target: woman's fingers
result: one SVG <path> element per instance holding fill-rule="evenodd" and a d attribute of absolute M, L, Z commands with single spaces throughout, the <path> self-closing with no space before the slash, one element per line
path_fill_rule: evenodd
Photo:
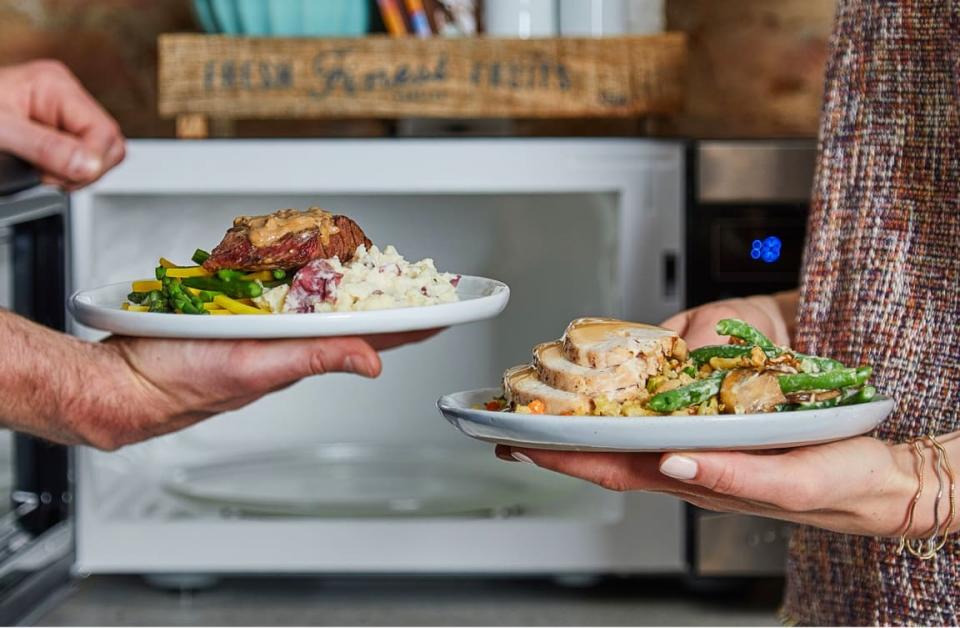
<path fill-rule="evenodd" d="M 833 487 L 826 486 L 823 470 L 791 452 L 777 455 L 765 455 L 741 452 L 705 452 L 701 453 L 673 453 L 664 455 L 659 464 L 660 472 L 669 477 L 688 484 L 702 487 L 717 495 L 775 505 L 791 512 L 803 512 L 825 507 L 827 498 Z"/>
<path fill-rule="evenodd" d="M 500 457 L 507 457 L 520 462 L 531 462 L 543 468 L 586 480 L 615 491 L 638 490 L 659 491 L 678 488 L 678 484 L 663 476 L 658 469 L 659 454 L 573 452 L 511 448 L 498 445 L 496 454 Z"/>

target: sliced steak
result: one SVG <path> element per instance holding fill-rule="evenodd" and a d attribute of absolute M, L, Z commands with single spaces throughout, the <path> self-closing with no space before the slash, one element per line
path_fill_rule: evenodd
<path fill-rule="evenodd" d="M 357 248 L 362 244 L 369 248 L 371 243 L 362 230 L 355 222 L 346 216 L 338 215 L 332 217 L 332 227 L 325 235 L 320 227 L 288 232 L 264 246 L 255 246 L 251 240 L 249 223 L 238 219 L 202 266 L 211 273 L 221 269 L 252 271 L 276 269 L 293 270 L 301 268 L 314 259 L 328 259 L 337 256 L 343 264 L 352 259 Z"/>

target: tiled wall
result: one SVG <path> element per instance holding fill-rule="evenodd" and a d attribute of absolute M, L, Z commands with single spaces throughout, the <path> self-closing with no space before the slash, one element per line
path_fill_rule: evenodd
<path fill-rule="evenodd" d="M 813 135 L 816 131 L 823 67 L 835 0 L 667 0 L 668 28 L 690 33 L 691 51 L 686 112 L 660 127 L 664 133 L 703 136 L 754 136 Z M 55 57 L 67 63 L 96 97 L 119 119 L 130 137 L 170 136 L 174 126 L 156 115 L 156 66 L 155 37 L 162 32 L 197 30 L 189 0 L 0 0 L 0 65 L 40 57 Z M 385 125 L 357 123 L 313 124 L 287 123 L 250 123 L 238 128 L 244 135 L 357 134 L 376 134 Z M 597 123 L 597 133 L 628 132 L 637 125 Z M 589 131 L 591 127 L 578 122 L 570 130 L 577 135 Z M 563 133 L 563 124 L 540 125 L 551 133 Z"/>

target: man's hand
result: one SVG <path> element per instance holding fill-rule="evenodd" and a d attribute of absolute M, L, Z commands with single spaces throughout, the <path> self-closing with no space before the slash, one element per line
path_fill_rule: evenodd
<path fill-rule="evenodd" d="M 83 342 L 32 323 L 10 313 L 0 312 L 0 335 L 5 341 L 0 353 L 0 419 L 5 426 L 65 444 L 84 444 L 108 450 L 182 429 L 215 414 L 237 409 L 267 394 L 282 389 L 306 377 L 341 371 L 376 378 L 382 366 L 377 351 L 423 340 L 435 334 L 436 330 L 376 336 L 259 341 L 209 340 L 178 340 L 114 337 L 102 343 Z"/>
<path fill-rule="evenodd" d="M 58 61 L 43 60 L 0 68 L 0 151 L 10 152 L 32 163 L 43 171 L 45 181 L 73 189 L 95 181 L 124 158 L 125 152 L 124 138 L 116 121 L 99 105 L 65 66 Z"/>

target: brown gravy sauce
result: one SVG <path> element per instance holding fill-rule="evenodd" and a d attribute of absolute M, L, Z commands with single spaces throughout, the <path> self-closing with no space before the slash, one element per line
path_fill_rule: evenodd
<path fill-rule="evenodd" d="M 317 207 L 312 207 L 303 211 L 295 209 L 282 209 L 268 215 L 254 216 L 240 216 L 234 219 L 234 227 L 244 227 L 248 229 L 250 242 L 256 247 L 264 247 L 272 245 L 288 234 L 309 230 L 317 230 L 324 246 L 329 244 L 330 236 L 336 234 L 339 230 L 334 223 L 334 218 L 332 214 Z"/>

